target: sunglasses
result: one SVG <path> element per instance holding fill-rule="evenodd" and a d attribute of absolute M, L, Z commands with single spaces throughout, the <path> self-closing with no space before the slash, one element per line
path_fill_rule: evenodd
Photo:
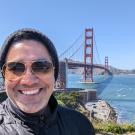
<path fill-rule="evenodd" d="M 21 77 L 25 74 L 27 66 L 26 68 L 26 65 L 28 63 L 32 64 L 31 65 L 31 72 L 35 75 L 39 77 L 40 77 L 48 73 L 54 69 L 53 64 L 51 62 L 44 60 L 36 60 L 38 61 L 34 61 L 18 62 L 8 62 L 3 65 L 2 72 L 3 76 L 8 80 L 12 80 L 17 79 Z"/>

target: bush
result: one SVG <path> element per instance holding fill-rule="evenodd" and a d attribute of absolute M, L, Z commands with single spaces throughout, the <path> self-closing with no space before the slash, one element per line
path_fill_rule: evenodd
<path fill-rule="evenodd" d="M 128 132 L 134 132 L 135 130 L 135 126 L 134 125 L 129 123 L 119 124 L 111 121 L 109 122 L 104 122 L 97 120 L 93 120 L 92 122 L 97 132 L 110 132 L 116 134 L 122 134 Z"/>
<path fill-rule="evenodd" d="M 58 104 L 62 105 L 60 106 L 65 106 L 65 105 L 61 100 L 57 100 Z"/>
<path fill-rule="evenodd" d="M 79 105 L 78 102 L 77 102 L 80 96 L 80 94 L 79 93 L 74 91 L 70 92 L 65 91 L 61 92 L 57 91 L 59 92 L 55 92 L 54 95 L 56 98 L 58 100 L 62 102 L 68 107 L 72 108 L 73 109 L 78 109 Z"/>
<path fill-rule="evenodd" d="M 130 132 L 135 131 L 135 126 L 133 124 L 125 123 L 123 125 L 122 123 L 122 128 L 123 128 L 125 132 Z"/>
<path fill-rule="evenodd" d="M 105 129 L 103 129 L 107 132 L 117 133 L 121 134 L 125 132 L 124 131 L 122 127 L 118 124 L 114 123 L 107 123 Z"/>

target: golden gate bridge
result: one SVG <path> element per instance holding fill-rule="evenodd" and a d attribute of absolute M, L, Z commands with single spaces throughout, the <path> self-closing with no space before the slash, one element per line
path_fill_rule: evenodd
<path fill-rule="evenodd" d="M 98 48 L 97 50 L 96 44 L 94 40 L 94 33 L 93 28 L 86 28 L 85 30 L 84 39 L 83 37 L 84 41 L 78 46 L 77 50 L 75 47 L 74 52 L 71 51 L 74 49 L 72 49 L 81 37 L 81 35 L 78 37 L 70 47 L 63 51 L 59 57 L 60 61 L 60 63 L 59 70 L 60 68 L 59 74 L 58 81 L 57 79 L 56 86 L 58 88 L 63 89 L 67 88 L 67 79 L 68 69 L 76 68 L 78 67 L 82 67 L 84 70 L 83 74 L 83 78 L 82 82 L 85 83 L 92 83 L 94 82 L 93 77 L 93 69 L 96 68 L 102 69 L 104 70 L 106 74 L 111 75 L 113 75 L 112 74 L 109 69 L 108 62 L 108 56 L 105 56 L 104 63 L 105 64 L 98 64 L 94 62 L 94 47 L 95 47 L 99 58 Z M 83 53 L 81 57 L 83 56 L 83 61 L 81 61 L 73 59 L 73 58 L 79 51 L 79 50 L 83 51 Z M 65 56 L 68 52 L 72 52 L 69 56 L 69 54 Z M 99 60 L 100 62 L 100 57 Z M 83 50 L 82 48 L 83 46 Z"/>

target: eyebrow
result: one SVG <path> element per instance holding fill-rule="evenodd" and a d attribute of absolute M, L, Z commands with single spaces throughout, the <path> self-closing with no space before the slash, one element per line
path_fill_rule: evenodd
<path fill-rule="evenodd" d="M 6 61 L 6 63 L 11 62 L 19 62 L 32 61 L 45 61 L 52 62 L 52 61 L 45 58 L 40 58 L 38 59 L 27 60 L 19 59 L 18 60 L 16 59 L 17 60 Z"/>

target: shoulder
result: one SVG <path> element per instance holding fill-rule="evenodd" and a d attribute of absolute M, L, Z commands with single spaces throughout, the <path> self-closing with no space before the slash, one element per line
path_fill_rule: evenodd
<path fill-rule="evenodd" d="M 1 103 L 0 104 L 0 116 L 6 115 L 5 114 L 5 104 Z"/>
<path fill-rule="evenodd" d="M 80 121 L 80 119 L 85 120 L 89 120 L 85 117 L 87 116 L 85 116 L 81 113 L 77 111 L 66 107 L 60 106 L 58 106 L 58 112 L 62 114 L 66 117 L 71 117 L 72 119 L 72 117 L 77 120 L 79 119 Z"/>
<path fill-rule="evenodd" d="M 78 119 L 79 116 L 79 119 L 85 119 L 86 117 L 84 115 L 77 111 L 66 107 L 60 106 L 58 106 L 58 112 L 62 114 L 64 114 L 64 116 L 73 117 Z"/>
<path fill-rule="evenodd" d="M 9 121 L 10 118 L 7 107 L 7 100 L 6 100 L 1 103 L 0 104 L 0 124 L 1 126 L 4 122 L 4 124 L 8 121 Z"/>
<path fill-rule="evenodd" d="M 17 134 L 16 129 L 17 127 L 15 121 L 13 121 L 13 120 L 9 112 L 8 113 L 7 105 L 7 101 L 3 101 L 5 102 L 0 103 L 0 135 L 10 135 L 8 134 L 12 135 Z"/>
<path fill-rule="evenodd" d="M 0 103 L 0 125 L 4 122 L 4 118 L 6 115 L 5 104 L 4 103 Z"/>
<path fill-rule="evenodd" d="M 66 122 L 70 124 L 70 126 L 74 127 L 74 124 L 80 131 L 80 132 L 84 133 L 85 132 L 89 132 L 93 133 L 92 135 L 94 135 L 94 131 L 93 125 L 92 124 L 88 118 L 81 113 L 75 110 L 60 106 L 58 106 L 58 112 L 60 116 L 61 116 L 65 123 Z"/>
<path fill-rule="evenodd" d="M 0 125 L 4 122 L 4 118 L 5 112 L 3 107 L 4 106 L 0 104 Z"/>

